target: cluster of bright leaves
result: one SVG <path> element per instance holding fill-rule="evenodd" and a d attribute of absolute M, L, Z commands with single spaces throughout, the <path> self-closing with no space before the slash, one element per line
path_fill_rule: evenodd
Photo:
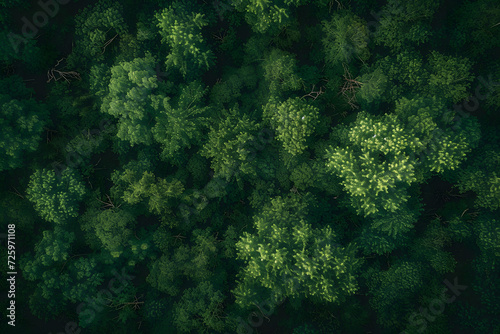
<path fill-rule="evenodd" d="M 330 227 L 315 229 L 306 221 L 307 206 L 296 198 L 286 198 L 278 197 L 273 199 L 254 219 L 256 234 L 245 233 L 237 244 L 238 258 L 246 261 L 247 265 L 241 273 L 242 282 L 234 292 L 237 297 L 237 302 L 244 306 L 250 305 L 252 299 L 257 297 L 258 290 L 254 286 L 261 286 L 267 289 L 271 299 L 275 301 L 287 297 L 297 298 L 310 297 L 323 301 L 338 302 L 357 291 L 357 284 L 355 280 L 355 272 L 359 268 L 360 260 L 355 258 L 355 250 L 354 245 L 344 247 L 338 246 L 336 234 Z"/>
<path fill-rule="evenodd" d="M 345 147 L 331 148 L 328 152 L 328 167 L 343 177 L 343 183 L 350 195 L 353 206 L 361 213 L 368 215 L 374 214 L 382 210 L 389 212 L 395 211 L 410 198 L 405 189 L 413 183 L 422 179 L 432 171 L 440 173 L 448 169 L 455 169 L 463 160 L 466 154 L 476 145 L 479 138 L 478 123 L 467 118 L 458 127 L 449 127 L 454 115 L 447 111 L 443 103 L 435 99 L 418 98 L 413 100 L 403 99 L 397 102 L 395 114 L 372 116 L 366 113 L 359 113 L 356 121 L 349 130 Z"/>

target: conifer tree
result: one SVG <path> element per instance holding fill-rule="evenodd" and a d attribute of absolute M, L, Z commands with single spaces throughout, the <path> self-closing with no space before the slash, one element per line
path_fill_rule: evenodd
<path fill-rule="evenodd" d="M 212 51 L 208 49 L 207 45 L 201 33 L 202 28 L 209 24 L 204 14 L 195 11 L 187 2 L 175 1 L 173 4 L 156 15 L 156 17 L 162 38 L 162 42 L 166 44 L 170 47 L 170 52 L 165 63 L 168 68 L 173 67 L 178 68 L 184 77 L 192 78 L 202 70 L 208 70 L 214 63 L 214 56 Z"/>
<path fill-rule="evenodd" d="M 247 266 L 239 273 L 240 282 L 234 292 L 237 297 L 237 303 L 244 307 L 248 307 L 257 296 L 257 291 L 265 288 L 270 295 L 271 300 L 289 297 L 299 299 L 306 297 L 312 298 L 316 301 L 341 302 L 347 296 L 354 293 L 357 289 L 357 284 L 354 275 L 361 261 L 355 257 L 356 249 L 354 244 L 344 247 L 338 245 L 336 233 L 329 227 L 314 229 L 305 219 L 308 210 L 306 204 L 295 197 L 275 197 L 264 207 L 263 211 L 254 217 L 255 234 L 246 233 L 236 245 L 238 253 L 237 257 L 245 261 Z"/>
<path fill-rule="evenodd" d="M 297 155 L 302 153 L 307 147 L 307 140 L 314 133 L 315 129 L 319 122 L 319 109 L 311 105 L 299 98 L 291 98 L 283 102 L 272 100 L 263 107 L 264 111 L 263 115 L 264 119 L 270 123 L 272 127 L 276 130 L 277 134 L 276 138 L 281 141 L 284 149 L 292 155 Z"/>
<path fill-rule="evenodd" d="M 412 183 L 424 181 L 433 172 L 441 173 L 446 170 L 457 168 L 471 149 L 478 143 L 479 137 L 478 123 L 470 118 L 463 120 L 458 126 L 450 127 L 453 120 L 454 112 L 446 109 L 444 102 L 437 99 L 417 98 L 411 100 L 404 98 L 396 103 L 396 113 L 382 116 L 372 116 L 364 112 L 359 113 L 356 121 L 349 131 L 347 141 L 344 147 L 331 148 L 327 150 L 328 168 L 338 174 L 343 180 L 343 184 L 350 195 L 353 207 L 360 213 L 367 215 L 378 213 L 397 211 L 409 198 L 407 190 Z"/>

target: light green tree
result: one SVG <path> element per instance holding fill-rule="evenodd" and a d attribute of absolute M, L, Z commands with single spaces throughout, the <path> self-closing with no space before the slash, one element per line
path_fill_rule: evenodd
<path fill-rule="evenodd" d="M 238 276 L 240 280 L 234 292 L 237 298 L 236 302 L 245 308 L 253 304 L 256 298 L 263 298 L 257 292 L 263 288 L 270 294 L 271 300 L 277 300 L 288 297 L 299 299 L 306 297 L 325 302 L 340 302 L 357 290 L 357 284 L 354 273 L 359 269 L 360 260 L 355 257 L 356 249 L 354 244 L 344 247 L 337 244 L 338 237 L 330 227 L 319 228 L 315 229 L 305 220 L 307 213 L 307 204 L 296 197 L 283 198 L 278 196 L 272 199 L 254 219 L 255 233 L 245 232 L 236 246 L 238 254 L 237 258 L 245 261 L 246 265 Z"/>
<path fill-rule="evenodd" d="M 118 119 L 118 128 L 117 137 L 122 140 L 130 142 L 132 146 L 136 144 L 151 144 L 153 139 L 150 124 L 153 120 L 154 110 L 151 105 L 150 98 L 154 90 L 158 87 L 156 74 L 154 70 L 155 62 L 154 58 L 150 54 L 144 58 L 137 58 L 130 62 L 123 62 L 111 68 L 111 77 L 109 85 L 109 92 L 104 98 L 101 107 L 101 112 L 111 115 Z"/>
<path fill-rule="evenodd" d="M 86 190 L 83 184 L 74 170 L 67 168 L 61 174 L 59 178 L 53 170 L 42 169 L 37 170 L 32 174 L 26 191 L 28 199 L 33 203 L 35 208 L 42 218 L 48 221 L 60 224 L 67 222 L 70 218 L 78 216 L 79 208 L 79 203 L 84 197 Z"/>
<path fill-rule="evenodd" d="M 455 169 L 478 142 L 479 138 L 478 122 L 471 118 L 464 119 L 456 128 L 449 125 L 453 122 L 454 111 L 447 110 L 443 101 L 437 99 L 423 98 L 408 99 L 403 98 L 396 103 L 395 114 L 372 116 L 364 112 L 359 113 L 356 121 L 349 130 L 347 142 L 341 147 L 327 149 L 328 168 L 339 175 L 345 188 L 350 195 L 353 207 L 360 213 L 370 215 L 380 212 L 395 212 L 410 198 L 406 188 L 416 182 L 423 182 L 432 172 L 441 173 L 446 170 Z"/>
<path fill-rule="evenodd" d="M 283 102 L 280 102 L 273 99 L 263 107 L 264 111 L 263 116 L 264 120 L 270 123 L 277 133 L 277 139 L 282 142 L 283 148 L 292 155 L 297 155 L 302 153 L 307 147 L 307 139 L 312 136 L 319 121 L 319 109 L 309 104 L 305 100 L 298 98 L 291 98 Z"/>
<path fill-rule="evenodd" d="M 214 64 L 214 55 L 212 51 L 208 49 L 201 32 L 202 28 L 209 24 L 204 14 L 194 11 L 189 7 L 187 2 L 176 1 L 155 16 L 156 17 L 162 38 L 162 42 L 166 44 L 170 47 L 170 53 L 167 57 L 166 64 L 168 68 L 173 67 L 178 68 L 185 77 L 199 73 L 200 70 L 206 70 Z"/>

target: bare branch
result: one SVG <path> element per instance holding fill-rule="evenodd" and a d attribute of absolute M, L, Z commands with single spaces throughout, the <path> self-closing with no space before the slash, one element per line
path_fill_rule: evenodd
<path fill-rule="evenodd" d="M 63 71 L 56 69 L 62 61 L 67 58 L 63 58 L 59 60 L 58 59 L 57 63 L 52 69 L 48 70 L 47 75 L 48 78 L 47 83 L 50 83 L 52 80 L 57 81 L 63 78 L 66 82 L 70 82 L 70 79 L 74 79 L 81 80 L 80 74 L 78 72 L 74 71 Z M 64 67 L 60 68 L 63 69 Z"/>
<path fill-rule="evenodd" d="M 312 100 L 316 100 L 319 96 L 323 94 L 324 92 L 322 91 L 323 87 L 322 88 L 321 86 L 319 91 L 314 91 L 315 85 L 312 86 L 311 92 L 301 97 L 302 98 L 306 97 L 310 97 L 314 99 Z M 313 95 L 314 94 L 316 95 Z"/>

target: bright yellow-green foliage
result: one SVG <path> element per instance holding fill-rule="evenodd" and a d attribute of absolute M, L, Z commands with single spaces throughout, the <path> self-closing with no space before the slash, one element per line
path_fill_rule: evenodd
<path fill-rule="evenodd" d="M 307 148 L 307 139 L 314 133 L 315 129 L 319 122 L 319 109 L 311 105 L 299 98 L 291 98 L 283 102 L 279 102 L 273 99 L 268 104 L 264 106 L 264 119 L 269 121 L 271 125 L 277 132 L 277 139 L 282 142 L 283 148 L 289 153 L 293 155 L 301 154 Z"/>
<path fill-rule="evenodd" d="M 84 185 L 78 178 L 77 174 L 74 170 L 67 168 L 61 174 L 59 178 L 53 170 L 41 169 L 43 170 L 37 170 L 31 176 L 27 191 L 28 198 L 34 205 L 36 209 L 43 219 L 60 224 L 67 222 L 70 218 L 78 216 L 79 206 L 79 202 L 83 197 L 86 191 Z"/>
<path fill-rule="evenodd" d="M 440 173 L 446 170 L 457 168 L 471 149 L 479 141 L 479 131 L 478 124 L 469 118 L 461 121 L 458 127 L 450 127 L 455 112 L 448 111 L 442 101 L 436 99 L 418 98 L 411 100 L 404 98 L 397 102 L 395 114 L 372 116 L 364 112 L 360 112 L 356 121 L 350 128 L 345 146 L 328 149 L 327 154 L 328 161 L 327 167 L 338 174 L 343 180 L 342 182 L 351 197 L 352 205 L 359 212 L 369 216 L 380 211 L 394 212 L 410 198 L 405 189 L 416 181 L 422 182 L 432 172 Z"/>
<path fill-rule="evenodd" d="M 255 234 L 246 233 L 237 244 L 238 258 L 246 261 L 246 266 L 240 274 L 242 281 L 237 287 L 234 292 L 237 297 L 237 303 L 243 306 L 249 306 L 256 293 L 251 287 L 260 286 L 266 288 L 271 294 L 271 299 L 277 299 L 285 297 L 311 297 L 319 301 L 338 302 L 357 291 L 357 284 L 354 278 L 354 273 L 358 268 L 359 260 L 355 258 L 355 246 L 352 244 L 346 247 L 342 247 L 336 243 L 337 237 L 330 227 L 318 229 L 313 228 L 305 219 L 307 208 L 305 204 L 295 197 L 284 198 L 276 196 L 261 212 L 254 217 Z"/>
<path fill-rule="evenodd" d="M 199 69 L 208 69 L 213 63 L 214 56 L 212 51 L 208 50 L 201 33 L 201 29 L 208 25 L 205 14 L 190 12 L 186 5 L 176 1 L 174 4 L 165 9 L 160 13 L 157 14 L 156 18 L 159 22 L 157 26 L 160 28 L 160 33 L 163 39 L 162 41 L 170 46 L 171 51 L 167 58 L 166 63 L 167 67 L 175 67 L 179 69 L 184 76 L 193 71 L 192 64 Z"/>
<path fill-rule="evenodd" d="M 388 115 L 381 119 L 377 119 L 367 114 L 360 114 L 356 123 L 349 132 L 349 142 L 347 148 L 339 148 L 329 151 L 330 159 L 327 165 L 331 170 L 335 170 L 343 178 L 343 183 L 350 195 L 353 203 L 357 210 L 367 215 L 376 213 L 381 209 L 393 212 L 397 210 L 400 205 L 407 201 L 408 197 L 404 188 L 417 180 L 414 169 L 415 164 L 406 153 L 407 148 L 418 148 L 418 143 L 405 129 L 395 115 Z"/>

